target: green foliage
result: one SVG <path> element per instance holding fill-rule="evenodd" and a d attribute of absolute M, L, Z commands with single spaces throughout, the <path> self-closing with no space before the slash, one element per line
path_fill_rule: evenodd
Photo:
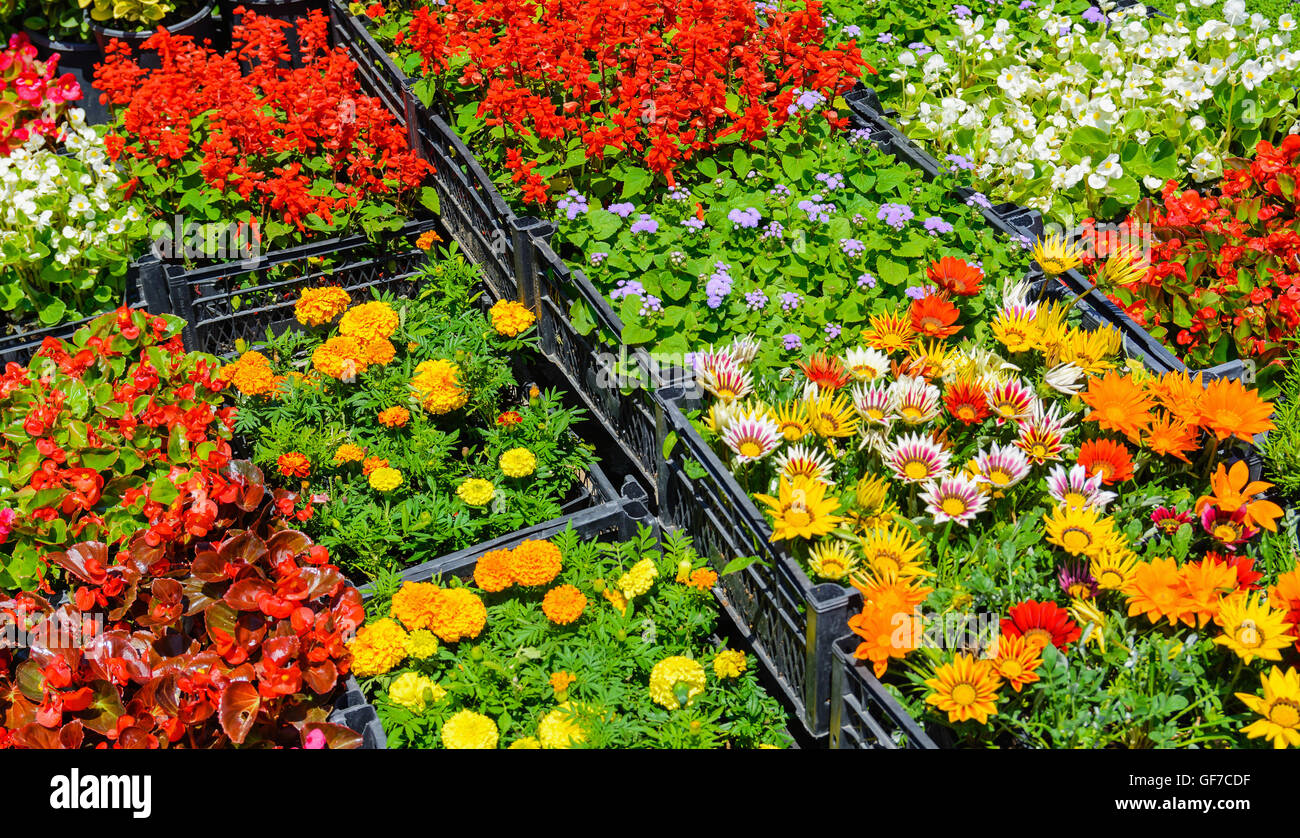
<path fill-rule="evenodd" d="M 1300 495 L 1300 369 L 1292 362 L 1288 362 L 1281 394 L 1276 401 L 1272 421 L 1276 427 L 1266 435 L 1263 453 L 1269 464 L 1270 479 L 1285 493 L 1293 496 Z"/>

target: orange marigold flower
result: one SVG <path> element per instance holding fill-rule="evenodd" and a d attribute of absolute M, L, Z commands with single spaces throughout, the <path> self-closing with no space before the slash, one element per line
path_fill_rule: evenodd
<path fill-rule="evenodd" d="M 1046 644 L 1032 641 L 1024 635 L 1004 635 L 998 638 L 996 646 L 996 656 L 993 660 L 993 666 L 1001 678 L 1011 685 L 1016 692 L 1020 692 L 1024 685 L 1038 681 L 1040 677 L 1036 671 L 1042 664 L 1041 653 Z"/>
<path fill-rule="evenodd" d="M 335 336 L 326 341 L 314 350 L 312 356 L 313 366 L 323 374 L 335 379 L 348 380 L 365 371 L 369 364 L 359 342 L 351 337 Z"/>
<path fill-rule="evenodd" d="M 365 449 L 352 443 L 343 443 L 336 451 L 334 458 L 335 463 L 342 464 L 362 461 L 365 456 Z"/>
<path fill-rule="evenodd" d="M 549 584 L 560 572 L 562 565 L 562 557 L 559 548 L 550 542 L 543 540 L 527 540 L 518 545 L 511 553 L 510 564 L 511 575 L 516 583 L 527 586 L 539 586 Z"/>
<path fill-rule="evenodd" d="M 1212 494 L 1198 498 L 1194 510 L 1199 515 L 1207 505 L 1212 505 L 1230 515 L 1242 508 L 1246 509 L 1245 522 L 1251 527 L 1267 529 L 1272 532 L 1277 532 L 1276 520 L 1284 514 L 1282 508 L 1271 501 L 1253 498 L 1271 488 L 1273 484 L 1263 481 L 1249 481 L 1249 468 L 1244 460 L 1238 460 L 1229 469 L 1220 463 L 1211 479 Z"/>
<path fill-rule="evenodd" d="M 410 414 L 407 409 L 399 406 L 395 406 L 386 409 L 379 412 L 377 417 L 380 424 L 392 428 L 397 428 L 405 426 L 409 420 Z"/>
<path fill-rule="evenodd" d="M 543 612 L 551 622 L 557 625 L 567 625 L 576 621 L 581 615 L 587 604 L 587 598 L 579 589 L 570 584 L 564 584 L 549 590 L 543 599 L 542 606 Z"/>
<path fill-rule="evenodd" d="M 474 579 L 479 588 L 490 593 L 497 593 L 510 587 L 514 582 L 511 570 L 511 550 L 494 550 L 486 553 L 476 563 L 474 574 Z"/>
<path fill-rule="evenodd" d="M 305 289 L 293 308 L 298 323 L 313 327 L 327 323 L 347 309 L 351 302 L 351 298 L 343 288 L 331 286 L 327 287 Z"/>
<path fill-rule="evenodd" d="M 310 476 L 311 464 L 308 458 L 300 452 L 287 452 L 277 457 L 277 465 L 281 475 L 287 477 L 306 478 Z"/>
<path fill-rule="evenodd" d="M 1115 431 L 1133 439 L 1138 438 L 1140 429 L 1147 424 L 1148 415 L 1154 405 L 1141 385 L 1134 383 L 1131 376 L 1109 371 L 1103 376 L 1091 378 L 1085 391 L 1080 394 L 1081 399 L 1092 408 L 1085 417 L 1085 421 L 1095 421 L 1102 429 Z"/>
<path fill-rule="evenodd" d="M 577 680 L 575 676 L 568 672 L 562 670 L 551 674 L 548 680 L 554 691 L 557 695 L 565 692 Z"/>
<path fill-rule="evenodd" d="M 1172 456 L 1190 463 L 1187 453 L 1199 449 L 1199 427 L 1195 424 L 1187 424 L 1169 413 L 1158 411 L 1156 415 L 1149 420 L 1142 442 L 1148 449 L 1161 456 Z"/>
<path fill-rule="evenodd" d="M 706 568 L 702 568 L 693 571 L 690 576 L 689 580 L 686 584 L 691 587 L 704 591 L 711 591 L 717 581 L 718 577 L 717 573 L 710 569 Z"/>
<path fill-rule="evenodd" d="M 929 337 L 944 338 L 954 335 L 961 330 L 961 326 L 956 324 L 960 311 L 949 301 L 939 294 L 930 294 L 913 302 L 910 310 L 911 326 L 917 334 Z"/>
<path fill-rule="evenodd" d="M 473 639 L 481 633 L 486 623 L 486 608 L 481 599 L 471 591 L 465 588 L 440 589 L 428 628 L 444 642 L 457 642 L 463 639 Z"/>
<path fill-rule="evenodd" d="M 1097 439 L 1084 442 L 1080 448 L 1078 463 L 1084 466 L 1087 476 L 1091 477 L 1100 474 L 1105 485 L 1112 485 L 1129 480 L 1133 477 L 1132 460 L 1127 448 L 1124 444 L 1105 439 Z"/>
<path fill-rule="evenodd" d="M 1273 403 L 1261 400 L 1256 390 L 1246 388 L 1236 379 L 1217 379 L 1207 386 L 1200 407 L 1201 411 L 1200 424 L 1208 430 L 1213 431 L 1220 442 L 1232 436 L 1249 443 L 1255 434 L 1271 430 L 1275 427 L 1270 418 L 1273 412 Z"/>
<path fill-rule="evenodd" d="M 339 331 L 341 335 L 353 338 L 363 344 L 377 343 L 390 337 L 399 325 L 399 316 L 388 303 L 380 301 L 371 301 L 357 306 L 347 311 L 339 321 Z"/>
<path fill-rule="evenodd" d="M 390 616 L 398 620 L 410 631 L 431 628 L 443 589 L 431 583 L 405 582 L 393 597 L 390 606 Z"/>
<path fill-rule="evenodd" d="M 383 366 L 394 360 L 396 353 L 395 345 L 385 337 L 374 341 L 365 341 L 361 343 L 361 351 L 363 359 L 369 365 Z"/>
<path fill-rule="evenodd" d="M 431 250 L 434 244 L 443 241 L 437 232 L 431 230 L 419 235 L 416 240 L 416 245 L 419 249 L 427 251 Z"/>
<path fill-rule="evenodd" d="M 362 471 L 364 476 L 368 476 L 374 471 L 380 468 L 385 468 L 389 466 L 389 460 L 375 456 L 364 458 L 362 466 Z"/>

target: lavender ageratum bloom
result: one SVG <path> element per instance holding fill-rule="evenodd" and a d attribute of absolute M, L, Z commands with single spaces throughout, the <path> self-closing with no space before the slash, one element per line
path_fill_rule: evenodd
<path fill-rule="evenodd" d="M 609 205 L 608 211 L 622 218 L 626 218 L 635 211 L 635 205 L 629 202 L 615 203 Z"/>
<path fill-rule="evenodd" d="M 844 183 L 844 175 L 839 173 L 818 173 L 815 177 L 819 182 L 823 183 L 828 190 L 833 191 L 843 187 Z"/>
<path fill-rule="evenodd" d="M 813 222 L 828 223 L 832 214 L 837 210 L 833 203 L 819 203 L 821 195 L 815 195 L 810 199 L 806 199 L 797 203 L 797 208 L 805 212 L 808 216 L 808 220 Z"/>
<path fill-rule="evenodd" d="M 843 253 L 850 257 L 855 257 L 860 255 L 865 251 L 866 247 L 862 241 L 856 239 L 848 238 L 839 240 L 839 245 Z"/>
<path fill-rule="evenodd" d="M 933 52 L 933 48 L 927 44 L 920 42 L 915 42 L 908 44 L 908 48 L 917 54 L 919 58 Z"/>
<path fill-rule="evenodd" d="M 852 217 L 851 221 L 854 226 L 863 226 L 867 221 L 867 217 L 859 213 L 855 213 Z"/>
<path fill-rule="evenodd" d="M 649 214 L 641 213 L 637 220 L 633 222 L 630 228 L 630 232 L 634 233 L 648 233 L 653 234 L 658 232 L 659 228 L 658 222 Z"/>
<path fill-rule="evenodd" d="M 784 311 L 789 312 L 798 308 L 803 297 L 797 292 L 783 292 L 780 297 L 781 306 Z"/>
<path fill-rule="evenodd" d="M 774 220 L 769 222 L 761 236 L 763 238 L 772 238 L 779 239 L 783 237 L 784 233 L 784 226 L 779 222 Z"/>
<path fill-rule="evenodd" d="M 822 93 L 812 90 L 806 90 L 798 93 L 795 103 L 800 107 L 808 111 L 812 111 L 822 104 L 826 102 L 826 98 Z"/>
<path fill-rule="evenodd" d="M 704 220 L 693 216 L 692 216 L 682 220 L 682 226 L 683 226 L 695 232 L 699 232 L 703 230 L 706 225 Z"/>
<path fill-rule="evenodd" d="M 901 230 L 908 220 L 914 218 L 914 213 L 908 205 L 895 203 L 886 203 L 881 205 L 876 218 L 884 222 L 897 230 Z"/>
<path fill-rule="evenodd" d="M 661 299 L 652 295 L 646 295 L 643 299 L 643 303 L 639 313 L 642 316 L 647 316 L 650 314 L 662 312 L 662 304 Z"/>
<path fill-rule="evenodd" d="M 876 287 L 877 281 L 873 275 L 869 273 L 863 273 L 857 277 L 857 283 L 858 287 L 864 289 Z"/>
<path fill-rule="evenodd" d="M 959 18 L 967 18 L 971 16 L 972 12 L 966 5 L 955 5 L 953 8 L 953 14 Z"/>
<path fill-rule="evenodd" d="M 590 256 L 590 261 L 592 265 L 597 266 L 601 264 L 608 258 L 609 254 L 608 252 L 593 252 Z"/>
<path fill-rule="evenodd" d="M 728 219 L 738 228 L 745 228 L 752 229 L 758 227 L 762 217 L 760 211 L 755 208 L 747 208 L 745 209 L 733 209 L 728 212 Z"/>
<path fill-rule="evenodd" d="M 567 197 L 560 199 L 555 206 L 566 214 L 567 219 L 571 221 L 579 216 L 588 212 L 589 206 L 585 197 L 576 190 L 570 189 L 567 193 Z"/>
<path fill-rule="evenodd" d="M 684 202 L 688 200 L 690 196 L 689 190 L 683 187 L 678 186 L 672 188 L 666 193 L 669 200 Z"/>
<path fill-rule="evenodd" d="M 668 260 L 671 265 L 675 267 L 681 267 L 685 262 L 687 258 L 685 253 L 678 250 L 674 250 L 668 255 Z"/>
<path fill-rule="evenodd" d="M 644 298 L 646 294 L 643 284 L 636 280 L 619 280 L 615 289 L 610 292 L 608 296 L 612 300 L 618 300 L 628 296 L 634 296 Z"/>
<path fill-rule="evenodd" d="M 783 336 L 783 344 L 785 349 L 789 351 L 794 351 L 802 348 L 802 339 L 796 334 L 792 333 L 788 333 Z"/>
<path fill-rule="evenodd" d="M 1089 6 L 1080 16 L 1084 21 L 1099 24 L 1105 22 L 1108 18 L 1097 6 Z"/>
<path fill-rule="evenodd" d="M 716 270 L 707 281 L 706 286 L 707 304 L 712 309 L 718 308 L 732 289 L 733 281 L 728 272 L 729 268 L 725 263 L 719 262 L 715 265 Z"/>
<path fill-rule="evenodd" d="M 771 195 L 781 198 L 785 198 L 790 196 L 790 190 L 785 184 L 777 183 L 770 191 Z"/>
<path fill-rule="evenodd" d="M 751 311 L 756 311 L 764 309 L 767 305 L 769 301 L 768 296 L 761 290 L 754 290 L 745 294 L 746 308 Z"/>
<path fill-rule="evenodd" d="M 844 35 L 851 38 L 855 38 L 860 36 L 861 30 L 858 25 L 851 24 L 844 27 L 842 31 Z"/>
<path fill-rule="evenodd" d="M 824 327 L 827 342 L 833 341 L 839 337 L 842 331 L 839 325 L 832 323 L 827 323 Z"/>
<path fill-rule="evenodd" d="M 945 159 L 956 168 L 968 170 L 974 168 L 974 164 L 965 156 L 957 154 L 948 154 Z"/>
<path fill-rule="evenodd" d="M 851 130 L 848 135 L 849 145 L 856 145 L 859 143 L 869 141 L 871 134 L 871 129 L 864 127 Z"/>
<path fill-rule="evenodd" d="M 1019 5 L 1019 10 L 1026 10 L 1031 9 L 1036 7 L 1036 3 L 1032 0 L 1023 0 Z"/>
<path fill-rule="evenodd" d="M 908 287 L 905 291 L 906 296 L 914 300 L 918 300 L 922 299 L 928 295 L 930 290 L 928 287 L 920 287 L 914 286 L 912 287 Z"/>
<path fill-rule="evenodd" d="M 893 34 L 888 32 L 878 34 L 877 38 L 877 42 L 881 44 L 889 44 L 893 42 L 894 38 Z"/>
<path fill-rule="evenodd" d="M 934 236 L 950 233 L 954 229 L 953 225 L 947 222 L 941 218 L 932 216 L 925 219 L 923 223 L 924 229 Z"/>
<path fill-rule="evenodd" d="M 967 205 L 972 206 L 979 206 L 987 209 L 991 209 L 991 203 L 987 197 L 982 193 L 978 192 L 974 192 L 966 201 Z"/>

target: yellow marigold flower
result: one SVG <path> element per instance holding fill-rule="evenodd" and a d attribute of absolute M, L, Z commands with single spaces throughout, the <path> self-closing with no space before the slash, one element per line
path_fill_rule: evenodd
<path fill-rule="evenodd" d="M 564 670 L 553 673 L 549 678 L 549 682 L 552 688 L 557 695 L 564 693 L 576 681 L 576 677 Z"/>
<path fill-rule="evenodd" d="M 349 380 L 362 373 L 369 366 L 359 342 L 350 337 L 336 335 L 314 349 L 312 356 L 313 366 L 323 374 L 339 380 Z"/>
<path fill-rule="evenodd" d="M 331 286 L 304 290 L 295 304 L 294 310 L 295 316 L 300 324 L 314 327 L 329 322 L 345 310 L 351 302 L 351 298 L 343 288 Z"/>
<path fill-rule="evenodd" d="M 540 741 L 535 737 L 524 737 L 511 744 L 508 749 L 539 749 L 542 747 Z"/>
<path fill-rule="evenodd" d="M 471 591 L 464 588 L 441 589 L 436 601 L 429 628 L 444 642 L 453 643 L 465 639 L 473 639 L 481 633 L 486 623 L 486 608 L 480 598 Z"/>
<path fill-rule="evenodd" d="M 616 585 L 626 599 L 630 600 L 642 595 L 649 591 L 658 576 L 658 570 L 654 563 L 651 559 L 647 558 L 639 561 L 627 572 L 621 576 Z"/>
<path fill-rule="evenodd" d="M 394 360 L 396 353 L 395 345 L 387 338 L 374 341 L 364 341 L 360 343 L 363 359 L 370 365 L 383 366 Z"/>
<path fill-rule="evenodd" d="M 587 599 L 583 593 L 573 585 L 565 584 L 552 589 L 543 597 L 542 610 L 549 620 L 557 625 L 568 625 L 576 621 L 581 615 L 587 604 Z"/>
<path fill-rule="evenodd" d="M 474 507 L 482 507 L 491 501 L 495 495 L 495 488 L 489 481 L 477 478 L 472 478 L 463 482 L 457 489 L 457 495 L 467 504 Z"/>
<path fill-rule="evenodd" d="M 503 473 L 509 477 L 516 478 L 525 477 L 534 473 L 537 463 L 536 457 L 529 449 L 518 447 L 504 452 L 499 459 L 499 465 Z"/>
<path fill-rule="evenodd" d="M 535 316 L 528 308 L 518 302 L 507 300 L 501 300 L 494 304 L 489 311 L 492 326 L 499 334 L 509 337 L 514 337 L 531 327 L 535 321 Z"/>
<path fill-rule="evenodd" d="M 397 428 L 406 425 L 410 418 L 410 414 L 408 410 L 399 406 L 395 406 L 380 411 L 377 416 L 379 423 L 387 427 Z"/>
<path fill-rule="evenodd" d="M 365 450 L 361 447 L 351 443 L 343 443 L 337 450 L 334 457 L 334 462 L 338 464 L 357 462 L 361 461 L 365 456 Z"/>
<path fill-rule="evenodd" d="M 475 584 L 484 591 L 491 593 L 496 593 L 511 587 L 514 581 L 511 571 L 511 558 L 512 554 L 510 550 L 495 550 L 485 553 L 476 564 L 474 574 Z"/>
<path fill-rule="evenodd" d="M 405 659 L 407 632 L 393 619 L 383 618 L 361 628 L 347 647 L 352 656 L 351 672 L 358 677 L 368 677 L 386 673 Z"/>
<path fill-rule="evenodd" d="M 435 702 L 443 696 L 437 695 L 440 690 L 444 696 L 446 691 L 440 689 L 431 679 L 414 672 L 406 672 L 399 676 L 389 687 L 388 697 L 393 702 L 417 712 L 422 712 L 431 701 Z"/>
<path fill-rule="evenodd" d="M 344 314 L 339 323 L 339 334 L 353 338 L 365 345 L 388 339 L 396 329 L 399 323 L 399 316 L 388 303 L 377 301 L 365 303 L 350 309 Z"/>
<path fill-rule="evenodd" d="M 529 586 L 539 586 L 548 584 L 556 578 L 562 567 L 562 556 L 558 547 L 546 540 L 527 540 L 515 547 L 511 554 L 510 567 L 512 578 L 519 584 Z"/>
<path fill-rule="evenodd" d="M 543 718 L 538 727 L 538 738 L 543 749 L 567 749 L 586 740 L 586 731 L 576 722 L 574 708 L 569 702 L 564 702 L 553 709 Z"/>
<path fill-rule="evenodd" d="M 467 710 L 461 710 L 444 723 L 441 733 L 443 746 L 448 749 L 496 749 L 499 738 L 499 733 L 496 723 L 487 716 Z"/>
<path fill-rule="evenodd" d="M 379 492 L 387 492 L 393 490 L 402 483 L 402 475 L 400 471 L 387 467 L 382 467 L 373 471 L 368 478 L 370 487 Z"/>
<path fill-rule="evenodd" d="M 416 368 L 411 383 L 412 390 L 426 411 L 434 415 L 443 415 L 464 406 L 468 400 L 468 396 L 459 383 L 460 367 L 453 362 L 439 359 L 421 362 Z"/>
<path fill-rule="evenodd" d="M 420 659 L 428 659 L 438 652 L 439 644 L 437 637 L 431 632 L 426 629 L 418 629 L 409 633 L 407 643 L 407 652 L 409 657 Z"/>
<path fill-rule="evenodd" d="M 605 599 L 617 610 L 621 613 L 625 613 L 627 608 L 627 602 L 623 595 L 616 588 L 608 587 L 601 592 Z"/>
<path fill-rule="evenodd" d="M 651 672 L 649 690 L 651 700 L 669 710 L 675 710 L 691 704 L 694 698 L 704 691 L 706 683 L 705 670 L 696 660 L 682 656 L 674 656 L 663 659 L 654 666 Z"/>
<path fill-rule="evenodd" d="M 742 651 L 728 649 L 718 653 L 713 662 L 714 675 L 721 680 L 739 677 L 746 670 L 747 660 L 745 655 Z"/>
<path fill-rule="evenodd" d="M 433 583 L 421 582 L 405 582 L 393 596 L 390 606 L 390 616 L 397 619 L 409 630 L 426 629 L 431 628 L 434 617 L 434 613 L 438 606 L 441 589 Z"/>

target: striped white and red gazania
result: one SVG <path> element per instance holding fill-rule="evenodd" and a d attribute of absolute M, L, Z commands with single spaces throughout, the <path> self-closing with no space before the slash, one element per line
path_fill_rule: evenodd
<path fill-rule="evenodd" d="M 925 502 L 927 511 L 933 516 L 935 523 L 943 523 L 949 521 L 965 526 L 987 507 L 988 496 L 981 492 L 979 482 L 963 473 L 958 472 L 929 483 L 919 497 Z"/>
<path fill-rule="evenodd" d="M 897 415 L 902 422 L 909 425 L 919 425 L 933 420 L 940 413 L 941 397 L 939 389 L 922 378 L 905 376 L 898 379 L 893 385 L 894 396 Z"/>
<path fill-rule="evenodd" d="M 881 380 L 876 382 L 855 384 L 851 389 L 854 406 L 858 413 L 867 424 L 888 427 L 897 415 L 897 401 L 894 389 L 890 383 Z"/>
<path fill-rule="evenodd" d="M 739 462 L 748 462 L 761 459 L 778 447 L 782 438 L 776 422 L 767 415 L 755 414 L 740 417 L 732 421 L 722 436 L 722 440 L 737 456 Z"/>
<path fill-rule="evenodd" d="M 1062 465 L 1057 463 L 1047 475 L 1047 485 L 1050 496 L 1060 504 L 1067 507 L 1093 507 L 1100 513 L 1117 497 L 1116 493 L 1103 489 L 1102 474 L 1087 477 L 1085 466 L 1076 464 L 1068 470 Z"/>
<path fill-rule="evenodd" d="M 979 452 L 975 458 L 975 463 L 977 472 L 976 481 L 987 484 L 995 490 L 1008 489 L 1020 483 L 1030 472 L 1030 464 L 1025 454 L 1013 445 L 1000 446 L 995 443 L 988 450 Z"/>
<path fill-rule="evenodd" d="M 1010 420 L 1015 421 L 1029 416 L 1036 401 L 1033 392 L 1025 382 L 1016 376 L 1004 381 L 996 381 L 986 390 L 986 400 L 988 408 L 997 418 L 997 424 L 1001 425 Z"/>
<path fill-rule="evenodd" d="M 824 453 L 814 448 L 797 443 L 776 456 L 776 463 L 779 477 L 792 483 L 798 476 L 825 483 L 832 482 L 829 478 L 832 468 L 832 463 Z"/>
<path fill-rule="evenodd" d="M 887 449 L 884 459 L 886 464 L 898 479 L 910 483 L 924 483 L 938 478 L 946 474 L 952 455 L 946 448 L 927 435 L 917 434 L 903 434 Z"/>
<path fill-rule="evenodd" d="M 1036 401 L 1030 415 L 1027 419 L 1019 421 L 1019 438 L 1013 443 L 1024 452 L 1031 463 L 1041 465 L 1051 460 L 1058 460 L 1065 449 L 1064 441 L 1069 422 L 1060 412 L 1059 406 L 1055 404 L 1044 406 L 1044 402 Z"/>

